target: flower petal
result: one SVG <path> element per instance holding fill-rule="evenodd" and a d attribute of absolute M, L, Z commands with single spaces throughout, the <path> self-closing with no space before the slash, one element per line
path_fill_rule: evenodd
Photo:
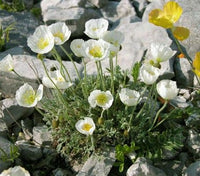
<path fill-rule="evenodd" d="M 195 74 L 200 77 L 200 52 L 197 52 L 195 56 L 195 59 L 193 61 L 193 65 Z"/>
<path fill-rule="evenodd" d="M 190 33 L 189 29 L 182 27 L 173 27 L 172 31 L 175 38 L 181 41 L 182 41 L 188 38 Z"/>
<path fill-rule="evenodd" d="M 172 28 L 173 24 L 165 15 L 164 17 L 163 11 L 159 9 L 154 9 L 156 10 L 152 10 L 149 14 L 149 22 L 154 24 L 155 25 L 160 26 L 164 28 Z"/>
<path fill-rule="evenodd" d="M 164 6 L 163 11 L 164 15 L 171 23 L 175 23 L 179 19 L 181 15 L 183 10 L 182 9 L 179 5 L 179 4 L 174 1 L 171 1 L 167 2 Z"/>

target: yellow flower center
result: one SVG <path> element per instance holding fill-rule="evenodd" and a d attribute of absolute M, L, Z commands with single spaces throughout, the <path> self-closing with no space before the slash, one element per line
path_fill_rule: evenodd
<path fill-rule="evenodd" d="M 56 79 L 60 82 L 64 82 L 65 81 L 63 77 L 59 77 Z"/>
<path fill-rule="evenodd" d="M 93 27 L 92 30 L 95 31 L 98 29 L 97 27 Z"/>
<path fill-rule="evenodd" d="M 32 102 L 34 102 L 36 97 L 35 96 L 35 92 L 30 90 L 28 90 L 24 93 L 23 98 L 25 103 L 30 105 L 34 103 Z"/>
<path fill-rule="evenodd" d="M 41 38 L 38 43 L 37 45 L 39 49 L 43 49 L 49 45 L 49 43 L 48 39 L 42 38 Z"/>
<path fill-rule="evenodd" d="M 89 50 L 89 53 L 94 57 L 96 57 L 101 58 L 103 55 L 101 49 L 101 47 L 99 46 L 95 46 Z"/>
<path fill-rule="evenodd" d="M 60 38 L 61 41 L 64 41 L 64 34 L 61 32 L 56 32 L 58 33 L 54 33 L 53 36 L 59 38 Z"/>
<path fill-rule="evenodd" d="M 82 126 L 82 130 L 87 131 L 89 131 L 92 127 L 92 125 L 88 123 L 86 123 Z"/>
<path fill-rule="evenodd" d="M 100 94 L 96 97 L 97 104 L 101 105 L 105 105 L 107 103 L 108 99 L 106 95 L 102 93 Z"/>

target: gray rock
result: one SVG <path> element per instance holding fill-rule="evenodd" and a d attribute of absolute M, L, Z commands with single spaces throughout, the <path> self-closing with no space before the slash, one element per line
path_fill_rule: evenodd
<path fill-rule="evenodd" d="M 0 119 L 0 136 L 6 138 L 7 137 L 8 129 L 8 128 L 4 120 L 2 119 Z"/>
<path fill-rule="evenodd" d="M 101 8 L 107 5 L 108 1 L 109 0 L 88 0 L 88 2 L 89 2 L 93 5 L 98 8 Z"/>
<path fill-rule="evenodd" d="M 8 155 L 10 155 L 10 149 L 13 145 L 11 142 L 4 138 L 0 136 L 0 148 Z M 5 161 L 1 159 L 0 160 L 0 173 L 4 170 L 9 168 L 10 167 L 12 163 L 7 161 Z M 3 154 L 1 150 L 0 151 L 0 159 L 3 155 Z"/>
<path fill-rule="evenodd" d="M 78 176 L 107 176 L 111 169 L 115 161 L 115 154 L 114 149 L 110 149 L 109 151 L 105 151 L 101 157 L 100 158 L 93 155 L 87 160 L 83 167 L 79 172 L 77 175 Z"/>
<path fill-rule="evenodd" d="M 142 12 L 140 11 L 144 10 L 147 5 L 147 1 L 145 0 L 133 0 L 133 4 L 138 10 L 138 11 Z"/>
<path fill-rule="evenodd" d="M 72 37 L 76 37 L 84 35 L 83 34 L 85 23 L 88 20 L 92 18 L 99 18 L 103 16 L 97 11 L 93 9 L 89 8 L 83 8 L 81 4 L 83 1 L 78 0 L 70 1 L 65 0 L 65 1 L 58 0 L 56 1 L 50 1 L 49 5 L 45 5 L 45 3 L 48 1 L 43 0 L 41 4 L 42 13 L 43 17 L 43 21 L 48 24 L 50 24 L 57 21 L 65 21 L 67 25 L 72 32 Z"/>
<path fill-rule="evenodd" d="M 113 1 L 109 1 L 106 6 L 100 9 L 102 14 L 103 14 L 103 17 L 109 20 L 109 21 L 113 23 L 122 18 L 128 16 L 135 16 L 136 14 L 134 9 L 129 0 L 122 0 L 119 2 Z"/>
<path fill-rule="evenodd" d="M 69 0 L 71 1 L 65 0 L 42 0 L 41 3 L 41 9 L 43 13 L 49 9 L 57 7 L 58 8 L 65 8 L 67 9 L 75 7 L 84 7 L 84 6 L 86 2 L 86 0 Z"/>
<path fill-rule="evenodd" d="M 175 59 L 174 63 L 174 67 L 175 77 L 177 83 L 179 87 L 192 87 L 193 85 L 194 74 L 191 69 L 191 66 L 187 59 L 183 58 L 181 59 Z"/>
<path fill-rule="evenodd" d="M 20 76 L 24 78 L 36 80 L 38 78 L 42 79 L 42 78 L 45 74 L 45 72 L 41 62 L 42 61 L 33 56 L 25 55 L 13 55 L 15 71 L 20 75 Z M 76 75 L 75 69 L 72 63 L 68 61 L 63 61 L 63 63 L 67 69 L 72 79 L 73 80 L 77 78 L 77 73 Z M 56 65 L 59 69 L 60 64 L 56 61 L 54 60 L 44 59 L 45 65 L 46 66 L 48 70 L 54 66 L 55 67 Z M 76 63 L 76 67 L 77 67 L 79 71 L 83 69 L 83 66 L 79 65 L 81 64 Z"/>
<path fill-rule="evenodd" d="M 14 55 L 13 57 L 14 61 L 14 65 L 15 71 L 23 78 L 19 78 L 16 74 L 12 73 L 0 72 L 0 90 L 5 97 L 14 97 L 17 89 L 21 86 L 26 82 L 36 89 L 38 88 L 38 78 L 42 79 L 45 74 L 45 72 L 40 60 L 33 56 L 27 55 Z M 72 63 L 68 61 L 63 61 L 63 63 L 67 69 L 72 79 L 73 80 L 77 78 L 77 75 L 74 67 Z M 58 66 L 59 69 L 59 64 L 58 62 L 54 60 L 44 59 L 45 64 L 47 68 L 48 69 L 49 69 L 54 66 Z M 83 69 L 83 66 L 77 63 L 76 62 L 76 66 L 78 69 L 79 73 L 81 73 Z"/>
<path fill-rule="evenodd" d="M 33 140 L 38 146 L 38 144 L 41 145 L 46 145 L 51 144 L 52 140 L 52 136 L 51 133 L 46 126 L 36 126 L 38 127 L 33 127 Z"/>
<path fill-rule="evenodd" d="M 195 156 L 199 157 L 200 155 L 200 134 L 193 130 L 189 130 L 188 138 L 186 144 L 189 151 Z"/>
<path fill-rule="evenodd" d="M 17 46 L 13 48 L 11 48 L 1 53 L 0 54 L 0 61 L 2 59 L 9 54 L 12 55 L 23 55 L 27 54 L 28 56 L 28 53 L 23 46 Z"/>
<path fill-rule="evenodd" d="M 9 12 L 2 10 L 0 12 L 0 20 L 4 28 L 11 24 L 14 24 L 14 30 L 10 31 L 9 39 L 10 37 L 10 39 L 6 46 L 6 48 L 10 48 L 21 45 L 26 47 L 27 39 L 35 30 L 35 29 L 39 24 L 38 20 L 29 12 L 23 12 L 17 13 L 19 12 L 13 13 L 15 12 Z"/>
<path fill-rule="evenodd" d="M 184 168 L 185 170 L 186 166 L 185 166 L 188 159 L 188 154 L 186 153 L 180 153 L 180 155 L 175 159 L 177 160 L 172 160 L 162 161 L 156 162 L 155 165 L 156 166 L 163 170 L 168 176 L 180 176 Z"/>
<path fill-rule="evenodd" d="M 166 174 L 161 169 L 157 168 L 152 165 L 144 158 L 138 158 L 134 164 L 132 164 L 127 171 L 127 176 L 166 176 Z"/>
<path fill-rule="evenodd" d="M 190 127 L 191 128 L 199 129 L 200 125 L 200 115 L 198 114 L 193 114 L 189 116 L 185 121 L 186 126 Z"/>
<path fill-rule="evenodd" d="M 58 168 L 52 171 L 53 175 L 54 176 L 70 176 L 73 174 L 69 171 L 64 169 Z"/>
<path fill-rule="evenodd" d="M 16 143 L 15 143 L 19 148 L 20 153 L 20 157 L 21 157 L 26 161 L 35 161 L 39 160 L 42 156 L 42 150 L 39 146 L 33 145 L 29 143 L 24 140 L 19 140 L 21 141 L 16 141 Z"/>
<path fill-rule="evenodd" d="M 1 112 L 2 110 L 2 116 L 1 114 L 0 118 L 3 119 L 8 127 L 12 124 L 14 123 L 21 118 L 29 116 L 33 112 L 33 108 L 28 108 L 22 107 L 17 104 L 16 100 L 12 98 L 7 98 L 9 99 L 5 99 L 0 102 L 1 111 L 0 109 Z"/>
<path fill-rule="evenodd" d="M 164 43 L 170 47 L 171 41 L 168 37 L 167 33 L 164 29 L 158 28 L 155 26 L 147 22 L 136 22 L 134 23 L 127 23 L 116 28 L 115 30 L 119 30 L 121 32 L 125 35 L 125 39 L 123 43 L 122 44 L 122 48 L 120 52 L 118 54 L 118 62 L 120 66 L 124 69 L 130 69 L 137 61 L 141 61 L 143 55 L 145 51 L 146 50 L 150 47 L 151 43 L 160 41 L 158 42 Z M 168 62 L 168 66 L 166 66 L 163 72 L 172 72 L 171 69 L 171 64 L 172 63 Z"/>
<path fill-rule="evenodd" d="M 193 163 L 189 165 L 189 166 L 184 172 L 182 175 L 183 176 L 196 176 L 200 175 L 200 161 L 197 161 Z"/>

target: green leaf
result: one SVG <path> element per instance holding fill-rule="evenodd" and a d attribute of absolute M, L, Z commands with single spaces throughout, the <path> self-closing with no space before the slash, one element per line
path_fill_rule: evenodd
<path fill-rule="evenodd" d="M 134 82 L 137 82 L 139 75 L 140 68 L 141 64 L 140 62 L 136 62 L 133 67 L 132 69 L 132 73 L 131 74 L 133 78 Z"/>

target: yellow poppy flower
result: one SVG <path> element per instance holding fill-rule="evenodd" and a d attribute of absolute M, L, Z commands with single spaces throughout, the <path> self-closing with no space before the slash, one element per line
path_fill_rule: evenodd
<path fill-rule="evenodd" d="M 179 19 L 182 13 L 182 9 L 177 3 L 173 1 L 169 1 L 164 5 L 163 10 L 159 9 L 152 10 L 149 15 L 149 22 L 154 24 L 158 26 L 160 26 L 166 28 L 172 28 L 174 23 Z"/>
<path fill-rule="evenodd" d="M 192 71 L 194 71 L 196 75 L 200 77 L 200 52 L 197 52 L 195 56 L 195 60 L 194 58 L 193 63 L 194 70 Z"/>

